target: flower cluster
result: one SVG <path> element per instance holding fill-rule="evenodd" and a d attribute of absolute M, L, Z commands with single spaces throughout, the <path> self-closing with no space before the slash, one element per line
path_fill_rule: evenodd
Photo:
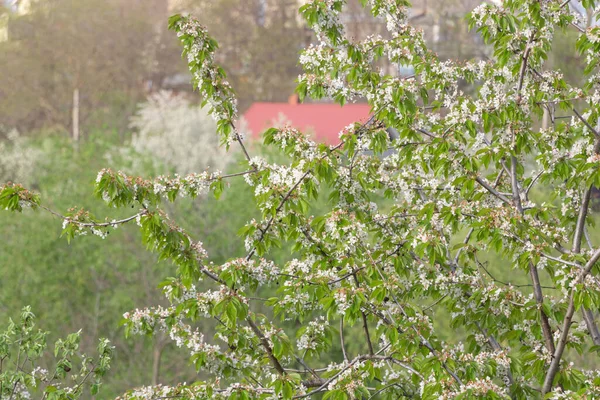
<path fill-rule="evenodd" d="M 510 399 L 508 391 L 495 383 L 488 377 L 484 379 L 477 379 L 460 386 L 459 390 L 443 394 L 440 398 L 444 400 L 464 397 L 467 398 L 485 398 L 493 394 L 499 399 Z"/>
<path fill-rule="evenodd" d="M 280 272 L 276 265 L 271 261 L 261 259 L 257 261 L 242 258 L 232 260 L 224 264 L 219 267 L 220 277 L 226 282 L 231 285 L 235 284 L 239 285 L 248 284 L 253 287 L 268 284 L 274 282 L 279 278 Z"/>
<path fill-rule="evenodd" d="M 96 180 L 96 194 L 111 206 L 120 206 L 135 202 L 145 207 L 158 203 L 163 198 L 173 202 L 178 196 L 195 198 L 206 193 L 211 189 L 217 194 L 223 191 L 222 174 L 218 171 L 212 172 L 192 173 L 182 177 L 176 174 L 174 177 L 160 176 L 152 180 L 129 176 L 122 171 L 114 172 L 109 169 L 103 169 L 98 174 Z"/>
<path fill-rule="evenodd" d="M 3 209 L 13 211 L 22 211 L 24 207 L 27 208 L 36 208 L 39 204 L 39 196 L 18 184 L 8 183 L 0 186 L 0 209 Z"/>
<path fill-rule="evenodd" d="M 237 131 L 232 137 L 233 121 L 237 114 L 236 99 L 232 88 L 226 78 L 225 72 L 214 63 L 214 52 L 217 47 L 216 41 L 209 36 L 205 28 L 195 19 L 189 16 L 175 15 L 169 19 L 169 28 L 177 32 L 177 36 L 183 45 L 183 52 L 187 59 L 189 68 L 192 74 L 195 87 L 199 90 L 204 102 L 210 104 L 209 112 L 217 122 L 217 129 L 225 143 L 229 144 L 231 138 L 237 139 Z"/>
<path fill-rule="evenodd" d="M 157 330 L 167 331 L 168 327 L 168 320 L 173 319 L 175 312 L 174 308 L 164 308 L 160 306 L 140 310 L 136 309 L 135 311 L 123 313 L 123 317 L 126 321 L 127 331 L 128 334 L 141 335 L 153 333 Z"/>
<path fill-rule="evenodd" d="M 330 327 L 328 322 L 322 315 L 318 320 L 309 322 L 305 328 L 298 331 L 299 337 L 297 343 L 297 348 L 301 351 L 311 352 L 318 355 L 321 350 L 325 350 L 325 345 L 330 344 L 330 338 L 327 337 L 330 332 Z"/>
<path fill-rule="evenodd" d="M 117 398 L 117 400 L 147 400 L 159 398 L 183 398 L 191 400 L 227 400 L 238 394 L 243 393 L 249 399 L 265 398 L 265 395 L 269 395 L 274 392 L 270 389 L 266 389 L 256 388 L 249 385 L 233 384 L 225 389 L 219 389 L 217 383 L 207 383 L 188 385 L 184 383 L 177 386 L 170 386 L 162 385 L 143 387 L 137 388 Z"/>
<path fill-rule="evenodd" d="M 47 345 L 46 341 L 49 333 L 36 328 L 35 316 L 29 307 L 24 307 L 19 319 L 11 320 L 6 330 L 0 332 L 0 359 L 7 360 L 14 354 L 18 354 L 24 360 L 19 368 L 13 369 L 6 368 L 6 363 L 0 375 L 0 398 L 31 399 L 36 392 L 43 398 L 63 398 L 78 399 L 89 395 L 94 396 L 98 394 L 103 377 L 110 368 L 114 348 L 107 339 L 100 339 L 97 348 L 97 356 L 92 357 L 80 352 L 79 345 L 81 338 L 81 331 L 67 335 L 65 338 L 57 340 L 54 347 L 54 357 L 51 372 L 39 365 L 42 358 L 48 360 L 53 358 L 47 354 Z"/>

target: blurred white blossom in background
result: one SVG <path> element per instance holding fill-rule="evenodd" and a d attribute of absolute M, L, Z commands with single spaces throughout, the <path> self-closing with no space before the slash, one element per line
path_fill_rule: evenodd
<path fill-rule="evenodd" d="M 194 172 L 199 172 L 208 168 L 212 170 L 222 170 L 232 159 L 233 155 L 232 151 L 226 152 L 223 148 L 219 148 L 219 141 L 214 120 L 202 109 L 198 106 L 193 104 L 182 95 L 175 94 L 169 91 L 160 91 L 150 96 L 147 102 L 140 105 L 138 111 L 130 120 L 130 125 L 135 131 L 132 141 L 132 146 L 136 151 L 149 154 L 173 168 L 176 173 L 183 174 Z"/>
<path fill-rule="evenodd" d="M 43 152 L 38 148 L 34 147 L 29 144 L 29 139 L 20 135 L 16 129 L 10 130 L 3 134 L 3 130 L 0 125 L 0 137 L 5 136 L 7 140 L 0 140 L 0 185 L 9 181 L 16 182 L 26 185 L 32 185 L 33 174 Z"/>

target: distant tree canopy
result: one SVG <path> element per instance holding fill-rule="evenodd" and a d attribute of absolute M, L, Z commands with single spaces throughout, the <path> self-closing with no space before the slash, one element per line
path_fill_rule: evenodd
<path fill-rule="evenodd" d="M 232 84 L 240 95 L 240 109 L 245 109 L 253 101 L 285 101 L 294 91 L 295 86 L 294 81 L 301 71 L 297 63 L 299 53 L 310 41 L 312 34 L 298 14 L 299 1 L 295 0 L 222 0 L 214 1 L 192 0 L 182 0 L 182 9 L 201 16 L 219 44 L 220 50 L 216 56 L 227 72 Z"/>
<path fill-rule="evenodd" d="M 224 68 L 237 92 L 240 110 L 245 110 L 253 101 L 284 101 L 293 93 L 295 80 L 301 71 L 297 62 L 299 52 L 315 37 L 297 12 L 299 5 L 298 0 L 182 0 L 178 1 L 158 0 L 46 0 L 32 2 L 27 13 L 16 13 L 4 8 L 2 17 L 8 25 L 8 40 L 0 43 L 0 119 L 4 125 L 28 132 L 42 128 L 54 128 L 70 132 L 74 90 L 79 90 L 79 113 L 84 135 L 101 126 L 126 130 L 128 117 L 134 114 L 136 106 L 149 93 L 170 87 L 175 78 L 178 90 L 191 90 L 189 75 L 182 61 L 174 38 L 167 33 L 165 21 L 170 11 L 175 10 L 200 15 L 219 43 L 218 61 Z M 424 37 L 441 58 L 465 59 L 484 56 L 486 51 L 476 35 L 466 32 L 464 15 L 471 7 L 471 3 L 449 0 L 433 3 L 422 0 L 414 3 L 410 22 L 422 27 L 433 26 Z M 342 18 L 350 36 L 361 40 L 370 35 L 389 35 L 382 21 L 369 18 L 369 10 L 350 2 Z M 400 66 L 387 63 L 384 70 L 388 72 Z"/>
<path fill-rule="evenodd" d="M 70 125 L 73 94 L 74 89 L 80 90 L 81 115 L 82 123 L 88 126 L 100 123 L 103 115 L 116 119 L 116 110 L 123 107 L 131 113 L 139 100 L 143 98 L 147 83 L 157 69 L 160 58 L 156 56 L 156 51 L 161 48 L 164 19 L 168 12 L 162 0 L 143 1 L 111 0 L 52 0 L 33 2 L 28 13 L 21 15 L 10 15 L 8 27 L 8 41 L 0 43 L 0 119 L 5 125 L 17 127 L 23 131 L 44 127 L 58 127 L 68 131 Z M 160 69 L 167 72 L 178 66 L 170 67 L 171 61 L 166 65 L 160 65 Z M 122 116 L 121 124 L 126 123 L 127 115 Z"/>
<path fill-rule="evenodd" d="M 0 42 L 0 122 L 23 131 L 49 127 L 70 131 L 74 90 L 79 89 L 81 124 L 90 129 L 106 124 L 122 129 L 127 128 L 127 118 L 133 114 L 136 106 L 148 93 L 162 89 L 168 78 L 184 73 L 189 77 L 174 38 L 167 34 L 166 24 L 169 8 L 168 0 L 50 0 L 33 2 L 30 11 L 22 15 L 8 12 L 8 41 Z M 220 59 L 241 94 L 240 105 L 243 109 L 256 100 L 284 101 L 294 91 L 294 80 L 300 72 L 297 62 L 297 55 L 306 43 L 308 32 L 297 16 L 297 3 L 291 0 L 272 2 L 261 12 L 260 1 L 181 1 L 178 7 L 202 13 L 223 44 Z M 188 86 L 183 88 L 191 91 L 191 81 Z"/>
<path fill-rule="evenodd" d="M 233 173 L 209 170 L 185 175 L 144 177 L 104 168 L 96 174 L 94 194 L 111 208 L 131 214 L 97 219 L 88 210 L 72 208 L 62 214 L 49 208 L 37 193 L 11 182 L 0 187 L 0 207 L 17 213 L 29 208 L 51 213 L 62 221 L 63 234 L 69 242 L 89 234 L 104 238 L 120 225 L 137 224 L 146 247 L 177 268 L 159 284 L 165 297 L 152 307 L 131 309 L 122 316 L 128 335 L 162 335 L 184 350 L 198 373 L 198 381 L 171 386 L 155 384 L 130 390 L 120 398 L 132 400 L 174 398 L 212 400 L 320 399 L 324 400 L 375 399 L 584 399 L 600 397 L 598 310 L 600 306 L 600 245 L 588 231 L 595 225 L 590 206 L 593 190 L 600 185 L 600 27 L 583 25 L 566 0 L 508 0 L 478 5 L 467 18 L 491 49 L 489 60 L 444 60 L 431 50 L 421 30 L 411 25 L 409 0 L 359 0 L 374 18 L 382 20 L 389 35 L 350 39 L 341 18 L 346 0 L 311 0 L 299 10 L 318 40 L 299 55 L 303 71 L 295 87 L 300 98 L 331 99 L 340 104 L 367 98 L 372 117 L 342 129 L 337 145 L 319 144 L 292 127 L 269 128 L 262 139 L 280 157 L 268 160 L 247 146 L 236 125 L 239 114 L 235 93 L 218 61 L 218 45 L 200 21 L 188 15 L 172 15 L 168 24 L 180 41 L 196 89 L 216 124 L 216 134 L 225 148 L 237 145 L 244 158 Z M 188 218 L 167 212 L 183 199 L 205 199 L 210 192 L 218 199 L 228 191 L 228 182 L 242 183 L 253 194 L 256 216 L 238 230 L 245 249 L 233 248 L 226 261 L 215 259 L 204 242 L 185 226 Z M 547 61 L 558 33 L 575 29 L 574 50 L 581 54 L 583 84 L 572 84 Z M 415 73 L 408 76 L 380 71 L 377 62 L 411 66 Z M 588 18 L 600 15 L 598 0 L 584 0 Z M 489 258 L 500 258 L 504 279 L 488 268 Z M 275 257 L 280 247 L 289 248 L 293 258 L 283 263 Z M 447 325 L 456 331 L 448 337 L 440 333 Z M 208 338 L 206 326 L 216 326 L 216 335 Z M 356 329 L 363 331 L 358 340 L 348 340 Z M 230 193 L 237 198 L 240 186 L 232 184 Z M 13 396 L 20 378 L 11 378 Z"/>

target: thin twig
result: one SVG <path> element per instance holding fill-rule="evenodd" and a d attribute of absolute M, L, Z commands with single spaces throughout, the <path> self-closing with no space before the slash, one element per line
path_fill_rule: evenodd
<path fill-rule="evenodd" d="M 102 223 L 96 222 L 90 222 L 88 223 L 80 222 L 69 217 L 63 215 L 43 205 L 37 205 L 42 209 L 70 223 L 75 224 L 82 227 L 113 227 L 116 225 L 124 224 L 131 221 L 136 219 L 137 217 L 145 215 L 147 212 L 147 210 L 143 210 L 136 214 L 129 217 L 111 222 Z"/>
<path fill-rule="evenodd" d="M 476 182 L 477 182 L 482 186 L 490 193 L 502 201 L 507 204 L 512 204 L 512 203 L 507 197 L 500 193 L 488 184 L 488 183 L 478 176 L 475 177 Z"/>
<path fill-rule="evenodd" d="M 243 142 L 242 138 L 233 122 L 230 120 L 229 122 L 234 131 L 235 137 L 235 139 L 239 144 L 245 156 L 245 157 L 249 163 L 251 162 L 251 158 Z"/>
<path fill-rule="evenodd" d="M 588 246 L 591 250 L 593 247 L 593 245 L 590 237 L 589 234 L 587 227 L 584 227 L 584 235 Z"/>
<path fill-rule="evenodd" d="M 528 199 L 529 197 L 529 193 L 530 191 L 537 181 L 545 171 L 546 170 L 542 170 L 535 176 L 526 189 L 524 195 L 525 193 L 525 198 Z"/>
<path fill-rule="evenodd" d="M 491 274 L 489 270 L 485 267 L 483 263 L 477 259 L 476 258 L 476 262 L 479 267 L 484 270 L 487 275 L 495 282 L 505 286 L 517 288 L 526 287 L 531 287 L 535 286 L 531 284 L 514 284 L 509 282 L 505 282 L 496 278 L 496 277 Z M 542 288 L 555 290 L 557 288 L 552 286 L 547 286 L 541 285 Z"/>
<path fill-rule="evenodd" d="M 586 126 L 595 136 L 600 138 L 600 133 L 590 125 L 588 121 L 574 108 L 573 107 L 573 111 L 580 121 L 584 123 Z"/>
<path fill-rule="evenodd" d="M 435 302 L 428 306 L 422 309 L 421 311 L 424 312 L 432 308 L 438 304 L 442 301 L 447 297 L 447 294 L 445 294 L 439 299 L 435 301 Z"/>
<path fill-rule="evenodd" d="M 344 361 L 347 362 L 348 362 L 348 358 L 345 347 L 344 334 L 344 332 L 343 315 L 340 319 L 340 343 L 343 355 Z"/>

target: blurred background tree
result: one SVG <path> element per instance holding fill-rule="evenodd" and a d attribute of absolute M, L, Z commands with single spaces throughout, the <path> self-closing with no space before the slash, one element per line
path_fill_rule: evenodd
<path fill-rule="evenodd" d="M 94 237 L 68 243 L 60 236 L 61 226 L 57 218 L 39 213 L 27 213 L 16 219 L 5 213 L 0 213 L 0 319 L 3 323 L 25 305 L 30 305 L 56 338 L 66 331 L 76 331 L 83 328 L 82 349 L 87 352 L 95 348 L 98 338 L 107 337 L 116 347 L 113 368 L 107 379 L 103 396 L 114 397 L 132 386 L 155 382 L 174 383 L 182 379 L 193 379 L 195 371 L 179 361 L 186 356 L 160 338 L 143 341 L 136 339 L 126 340 L 119 324 L 123 313 L 136 307 L 152 305 L 164 297 L 157 285 L 172 267 L 169 263 L 158 263 L 155 257 L 146 251 L 136 226 L 127 226 L 112 233 L 106 240 L 111 241 L 111 252 L 105 252 Z M 152 154 L 138 152 L 133 148 L 120 146 L 118 135 L 103 131 L 92 134 L 76 152 L 66 138 L 54 135 L 31 139 L 19 138 L 0 149 L 0 160 L 16 160 L 27 154 L 31 169 L 19 169 L 17 174 L 1 172 L 0 181 L 5 182 L 11 177 L 23 178 L 38 192 L 55 200 L 51 206 L 62 211 L 77 206 L 92 209 L 96 215 L 109 215 L 114 218 L 124 217 L 123 213 L 104 206 L 102 201 L 93 199 L 90 195 L 97 171 L 106 165 L 132 173 L 152 175 L 173 171 L 174 167 L 157 161 Z M 233 254 L 243 254 L 243 243 L 236 239 L 236 230 L 252 217 L 253 210 L 243 206 L 250 202 L 252 194 L 241 180 L 235 196 L 223 195 L 223 202 L 208 198 L 182 203 L 181 207 L 170 209 L 169 213 L 204 241 L 215 262 L 223 262 Z"/>
<path fill-rule="evenodd" d="M 228 170 L 239 155 L 225 154 L 215 148 L 216 138 L 211 120 L 195 106 L 200 100 L 191 93 L 190 78 L 175 37 L 166 31 L 168 14 L 184 11 L 195 13 L 220 43 L 219 59 L 239 97 L 241 112 L 255 101 L 286 101 L 296 85 L 298 52 L 314 39 L 297 16 L 298 0 L 30 0 L 17 9 L 11 0 L 0 1 L 0 183 L 18 181 L 41 193 L 45 199 L 55 199 L 54 209 L 64 210 L 78 205 L 95 211 L 97 215 L 123 216 L 91 199 L 92 183 L 101 167 L 121 169 L 132 175 L 152 176 L 164 173 L 200 171 L 209 166 Z M 135 385 L 193 380 L 195 373 L 180 362 L 180 354 L 161 340 L 126 340 L 119 325 L 120 315 L 136 306 L 154 305 L 162 295 L 157 288 L 159 277 L 172 266 L 157 262 L 142 246 L 135 226 L 125 227 L 111 234 L 111 253 L 101 251 L 96 238 L 77 240 L 70 245 L 60 238 L 60 223 L 52 216 L 24 214 L 19 218 L 0 212 L 0 322 L 30 303 L 44 326 L 56 334 L 85 327 L 83 349 L 90 349 L 99 337 L 108 337 L 116 347 L 115 361 L 102 396 L 111 397 Z M 244 254 L 242 242 L 236 238 L 236 229 L 254 217 L 254 210 L 248 208 L 253 192 L 239 180 L 240 187 L 224 193 L 223 202 L 208 198 L 180 203 L 168 213 L 204 243 L 213 261 L 221 264 L 227 257 Z M 412 23 L 426 28 L 427 39 L 442 58 L 487 59 L 490 52 L 477 35 L 467 32 L 464 15 L 480 2 L 473 0 L 414 0 Z M 351 35 L 359 40 L 370 34 L 385 34 L 384 21 L 367 18 L 358 1 L 351 1 L 344 20 Z M 558 36 L 556 49 L 550 60 L 574 83 L 583 78 L 574 72 L 580 60 L 572 49 L 576 34 L 570 31 Z M 79 99 L 80 144 L 77 151 L 72 147 L 74 95 L 77 91 Z M 491 271 L 500 279 L 509 280 L 510 273 L 498 267 L 503 260 L 487 260 Z M 346 333 L 349 347 L 361 342 L 351 336 L 362 334 L 359 330 Z M 283 248 L 274 261 L 283 263 L 290 255 Z M 407 66 L 384 66 L 391 72 Z M 442 331 L 449 336 L 456 334 L 448 326 Z M 175 91 L 170 95 L 163 93 L 164 88 Z"/>
<path fill-rule="evenodd" d="M 27 12 L 8 13 L 7 40 L 0 44 L 0 119 L 5 124 L 25 132 L 48 127 L 67 132 L 71 131 L 74 92 L 79 91 L 80 124 L 84 127 L 103 125 L 126 128 L 128 116 L 135 110 L 135 105 L 142 100 L 152 78 L 158 69 L 166 75 L 182 64 L 170 60 L 161 64 L 161 58 L 155 56 L 164 46 L 162 42 L 166 37 L 161 34 L 168 11 L 165 0 L 136 1 L 122 0 L 48 0 L 31 2 Z"/>
<path fill-rule="evenodd" d="M 136 114 L 131 118 L 130 127 L 136 130 L 131 142 L 132 148 L 139 152 L 145 152 L 156 161 L 172 167 L 176 173 L 183 175 L 208 169 L 221 170 L 231 162 L 235 153 L 233 149 L 228 152 L 220 146 L 218 137 L 209 133 L 216 131 L 217 127 L 215 122 L 204 109 L 194 105 L 184 96 L 175 94 L 169 91 L 161 91 L 153 94 L 146 103 L 140 105 Z"/>
<path fill-rule="evenodd" d="M 72 134 L 76 90 L 79 98 L 78 111 L 82 138 L 93 127 L 103 126 L 124 132 L 137 104 L 149 93 L 166 88 L 191 91 L 190 79 L 174 37 L 166 32 L 166 21 L 170 13 L 184 9 L 202 16 L 221 44 L 219 57 L 240 97 L 240 109 L 244 109 L 256 100 L 276 101 L 285 100 L 294 91 L 294 78 L 298 75 L 297 54 L 308 41 L 307 32 L 297 19 L 297 4 L 295 0 L 265 2 L 257 0 L 246 1 L 236 0 L 171 2 L 166 0 L 45 0 L 31 2 L 25 12 L 3 6 L 4 40 L 0 40 L 0 122 L 27 132 L 48 128 Z"/>
<path fill-rule="evenodd" d="M 314 39 L 296 14 L 300 0 L 29 0 L 25 1 L 1 0 L 0 14 L 0 123 L 29 135 L 49 129 L 84 139 L 94 129 L 100 127 L 118 130 L 122 142 L 129 139 L 128 120 L 136 111 L 136 105 L 152 93 L 165 89 L 191 93 L 190 78 L 175 39 L 166 29 L 166 18 L 173 12 L 190 12 L 198 15 L 221 45 L 217 55 L 239 97 L 239 107 L 242 112 L 255 101 L 286 101 L 293 92 L 295 79 L 300 71 L 296 61 L 299 51 Z M 464 15 L 479 2 L 453 0 L 414 0 L 411 22 L 424 28 L 431 47 L 443 58 L 486 59 L 490 52 L 477 35 L 467 31 Z M 350 2 L 344 17 L 350 36 L 361 39 L 371 34 L 385 34 L 384 21 L 368 18 L 368 13 L 357 2 Z M 571 30 L 559 38 L 557 63 L 568 73 L 576 69 L 568 67 L 579 60 L 570 46 L 576 35 Z M 383 65 L 385 72 L 396 71 L 410 66 Z"/>
<path fill-rule="evenodd" d="M 298 16 L 299 0 L 219 0 L 215 1 L 193 0 L 180 0 L 177 8 L 181 11 L 185 10 L 200 17 L 207 28 L 219 43 L 220 49 L 217 53 L 218 61 L 227 71 L 229 79 L 239 95 L 239 108 L 244 111 L 254 101 L 286 101 L 294 91 L 296 78 L 300 72 L 297 62 L 299 52 L 310 42 L 311 34 Z"/>

